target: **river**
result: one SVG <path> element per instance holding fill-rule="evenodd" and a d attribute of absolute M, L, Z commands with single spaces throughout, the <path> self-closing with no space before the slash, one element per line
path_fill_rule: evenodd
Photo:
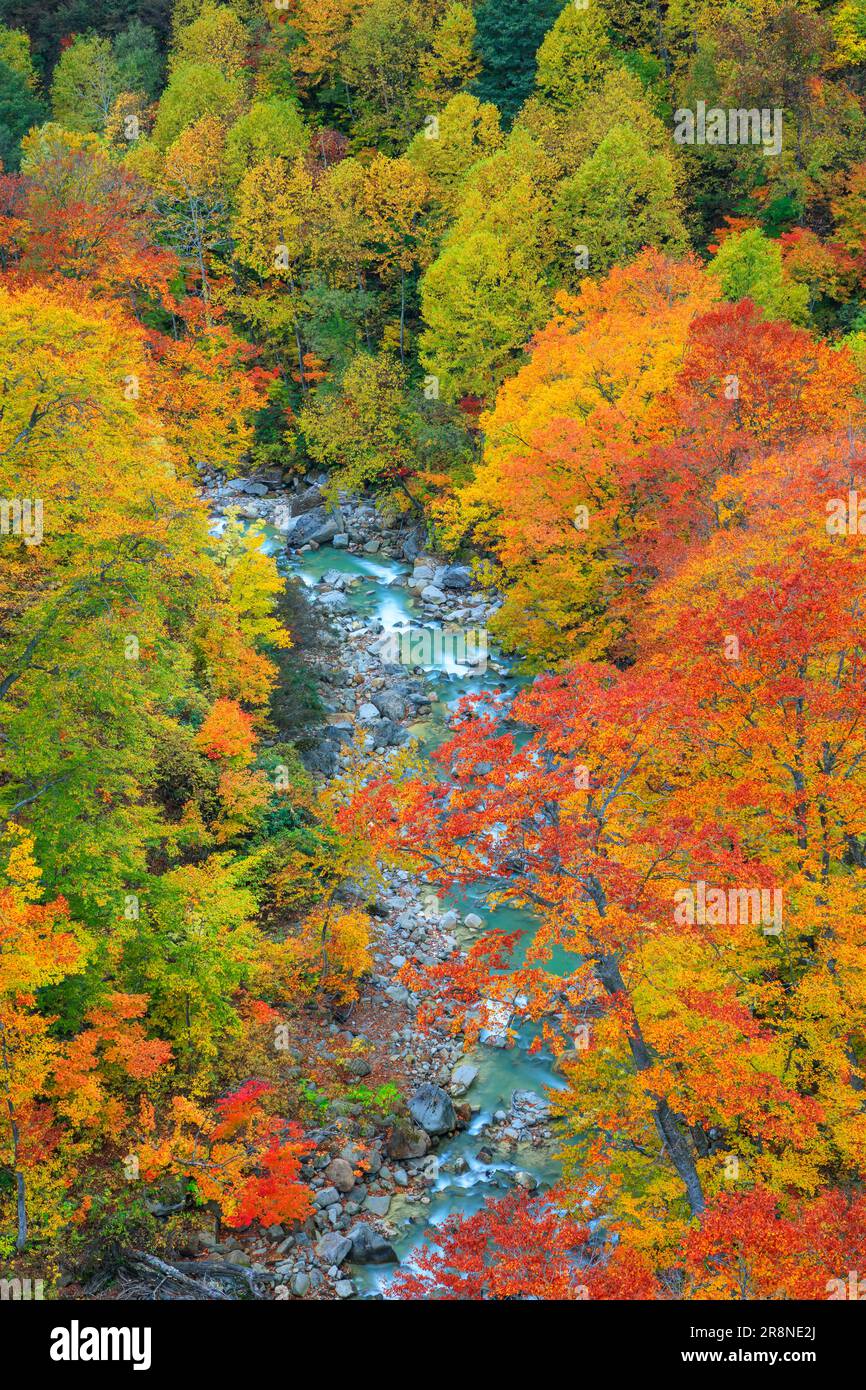
<path fill-rule="evenodd" d="M 529 1053 L 536 1031 L 533 1025 L 519 1024 L 515 1044 L 508 1048 L 481 1045 L 465 1059 L 478 1068 L 478 1076 L 465 1098 L 475 1107 L 469 1127 L 441 1140 L 435 1152 L 440 1168 L 427 1206 L 406 1202 L 398 1193 L 393 1200 L 388 1219 L 399 1231 L 393 1242 L 403 1264 L 424 1238 L 426 1230 L 456 1212 L 471 1214 L 489 1198 L 501 1196 L 513 1186 L 513 1174 L 519 1171 L 530 1173 L 542 1191 L 558 1179 L 560 1168 L 553 1150 L 522 1143 L 503 1145 L 485 1139 L 484 1132 L 497 1111 L 508 1111 L 514 1091 L 529 1090 L 543 1095 L 546 1087 L 559 1088 L 564 1084 L 552 1069 L 550 1054 L 544 1050 Z M 283 572 L 296 575 L 310 591 L 313 602 L 318 581 L 330 569 L 361 578 L 362 582 L 346 592 L 352 612 L 371 625 L 378 623 L 388 632 L 414 619 L 417 624 L 425 622 L 412 591 L 406 587 L 410 567 L 389 558 L 355 554 L 326 545 L 304 554 L 286 555 L 284 536 L 272 527 L 264 527 L 263 546 L 276 556 Z M 427 753 L 446 738 L 449 715 L 465 693 L 496 689 L 516 690 L 520 683 L 500 654 L 492 653 L 505 675 L 490 670 L 483 677 L 460 674 L 449 660 L 426 669 L 436 698 L 430 717 L 409 729 Z M 518 949 L 518 958 L 532 939 L 533 921 L 529 914 L 506 907 L 488 911 L 484 883 L 438 902 L 443 911 L 453 906 L 461 917 L 476 911 L 488 925 L 509 932 L 520 928 L 525 934 Z M 360 1294 L 378 1292 L 393 1270 L 367 1266 L 354 1269 Z M 459 924 L 454 933 L 461 945 L 468 945 L 472 935 Z M 491 1160 L 483 1163 L 476 1155 L 485 1144 L 494 1152 Z"/>

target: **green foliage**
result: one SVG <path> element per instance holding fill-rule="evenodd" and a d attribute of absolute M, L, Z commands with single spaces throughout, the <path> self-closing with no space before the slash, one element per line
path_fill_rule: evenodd
<path fill-rule="evenodd" d="M 438 381 L 441 395 L 450 402 L 470 393 L 488 399 L 516 364 L 533 329 L 543 323 L 549 303 L 548 288 L 532 253 L 511 245 L 506 237 L 485 230 L 450 242 L 422 280 L 422 305 L 426 328 L 421 339 L 421 357 L 426 368 Z"/>
<path fill-rule="evenodd" d="M 672 161 L 665 152 L 650 149 L 640 133 L 632 126 L 615 126 L 572 178 L 562 183 L 556 214 L 559 230 L 567 245 L 586 246 L 589 254 L 589 272 L 604 275 L 612 265 L 627 262 L 648 245 L 675 255 L 684 252 L 688 244 Z"/>
<path fill-rule="evenodd" d="M 483 0 L 476 14 L 476 48 L 482 63 L 482 70 L 472 87 L 479 100 L 496 105 L 506 122 L 511 122 L 531 90 L 535 79 L 537 52 L 547 32 L 557 19 L 563 8 L 562 0 Z"/>
<path fill-rule="evenodd" d="M 357 139 L 362 143 L 375 143 L 390 152 L 398 153 L 420 122 L 421 109 L 417 91 L 417 73 L 425 35 L 418 25 L 418 13 L 407 0 L 370 0 L 352 27 L 341 60 L 341 70 L 347 84 L 359 103 L 355 126 Z"/>
<path fill-rule="evenodd" d="M 808 317 L 809 291 L 807 285 L 796 283 L 787 276 L 783 266 L 781 248 L 758 229 L 749 229 L 743 232 L 726 237 L 708 268 L 719 278 L 725 298 L 736 301 L 745 298 L 751 299 L 762 308 L 769 319 L 786 319 L 794 323 L 805 323 Z"/>
<path fill-rule="evenodd" d="M 5 61 L 0 60 L 0 161 L 5 172 L 14 172 L 19 169 L 21 157 L 21 141 L 31 128 L 42 123 L 48 114 L 43 102 L 33 93 L 20 71 L 13 68 Z"/>
<path fill-rule="evenodd" d="M 346 1092 L 346 1099 L 354 1104 L 360 1104 L 365 1111 L 373 1112 L 379 1115 L 393 1114 L 402 1104 L 402 1096 L 398 1087 L 392 1083 L 385 1083 L 374 1092 L 367 1087 L 362 1085 L 355 1086 Z"/>
<path fill-rule="evenodd" d="M 113 44 L 113 54 L 117 67 L 121 89 L 128 92 L 143 93 L 149 102 L 155 100 L 161 88 L 164 72 L 164 62 L 160 52 L 156 32 L 136 18 L 115 37 Z"/>
<path fill-rule="evenodd" d="M 375 356 L 361 353 L 351 362 L 338 392 L 320 393 L 300 418 L 310 456 L 332 472 L 331 488 L 335 493 L 339 488 L 355 489 L 373 486 L 387 491 L 414 469 L 413 420 L 406 396 L 406 375 L 397 361 L 385 353 Z"/>
<path fill-rule="evenodd" d="M 238 184 L 248 169 L 266 159 L 279 156 L 293 158 L 304 155 L 309 143 L 309 137 L 296 101 L 286 98 L 272 96 L 256 101 L 231 125 L 226 138 L 225 167 L 231 185 Z"/>
<path fill-rule="evenodd" d="M 37 87 L 38 79 L 32 58 L 30 40 L 26 32 L 19 29 L 10 29 L 0 24 L 0 60 L 22 78 L 27 88 L 33 91 Z"/>
<path fill-rule="evenodd" d="M 160 99 L 153 134 L 154 142 L 159 149 L 166 150 L 183 130 L 205 115 L 211 115 L 227 122 L 242 108 L 245 85 L 240 77 L 225 75 L 217 65 L 203 62 L 183 65 L 174 70 Z"/>
<path fill-rule="evenodd" d="M 85 132 L 103 132 L 115 100 L 122 88 L 121 71 L 109 39 L 93 36 L 77 38 L 63 53 L 54 71 L 51 89 L 51 100 L 54 119 L 69 130 Z"/>
<path fill-rule="evenodd" d="M 598 0 L 592 0 L 584 10 L 568 3 L 539 49 L 536 82 L 543 97 L 555 105 L 566 108 L 579 105 L 588 91 L 598 89 L 611 65 L 612 58 L 605 14 Z"/>
<path fill-rule="evenodd" d="M 453 97 L 436 119 L 435 135 L 429 127 L 415 136 L 407 151 L 407 158 L 430 178 L 444 206 L 453 210 L 464 177 L 474 165 L 502 146 L 502 137 L 498 110 L 491 104 L 483 104 L 466 92 Z"/>

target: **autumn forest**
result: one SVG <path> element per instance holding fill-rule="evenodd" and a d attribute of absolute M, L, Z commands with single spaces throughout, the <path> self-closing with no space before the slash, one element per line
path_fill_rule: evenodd
<path fill-rule="evenodd" d="M 0 1296 L 19 1301 L 368 1303 L 493 1301 L 807 1304 L 866 1299 L 866 0 L 57 0 L 0 0 Z"/>

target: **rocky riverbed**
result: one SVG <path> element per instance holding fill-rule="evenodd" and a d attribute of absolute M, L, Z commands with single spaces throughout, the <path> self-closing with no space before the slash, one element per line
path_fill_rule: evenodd
<path fill-rule="evenodd" d="M 554 1081 L 548 1064 L 529 1052 L 525 1030 L 515 1048 L 505 1048 L 512 1013 L 507 1004 L 489 1008 L 485 1044 L 467 1057 L 462 1042 L 444 1029 L 420 1031 L 417 1014 L 424 997 L 409 990 L 399 977 L 405 964 L 432 965 L 463 949 L 486 930 L 483 902 L 442 905 L 427 886 L 403 871 L 392 871 L 375 901 L 375 967 L 349 1023 L 332 1023 L 324 1044 L 333 1043 L 366 1088 L 395 1083 L 408 1103 L 408 1115 L 375 1115 L 362 1103 L 331 1103 L 318 1136 L 318 1150 L 305 1175 L 315 1191 L 316 1213 L 299 1233 L 276 1228 L 218 1243 L 204 1241 L 215 1258 L 248 1266 L 268 1297 L 346 1298 L 373 1293 L 422 1239 L 426 1227 L 454 1210 L 472 1210 L 515 1184 L 532 1191 L 557 1177 L 544 1085 Z M 367 750 L 387 758 L 410 738 L 431 746 L 445 735 L 448 707 L 467 688 L 484 689 L 508 683 L 508 666 L 488 648 L 486 628 L 499 596 L 474 584 L 471 569 L 426 553 L 418 529 L 384 518 L 371 502 L 343 497 L 329 510 L 318 485 L 289 493 L 273 473 L 246 479 L 202 478 L 217 530 L 229 507 L 246 519 L 265 523 L 268 547 L 284 553 L 283 563 L 305 583 L 311 603 L 327 614 L 335 656 L 317 674 L 328 718 L 316 747 L 304 756 L 310 768 L 324 779 L 340 772 L 359 728 Z"/>

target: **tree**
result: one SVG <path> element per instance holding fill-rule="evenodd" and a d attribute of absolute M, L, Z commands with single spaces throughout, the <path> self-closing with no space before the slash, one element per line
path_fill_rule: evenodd
<path fill-rule="evenodd" d="M 471 5 L 459 0 L 450 0 L 441 19 L 433 31 L 429 50 L 421 55 L 419 70 L 422 97 L 435 109 L 445 106 L 479 71 L 480 63 L 474 51 L 476 24 Z"/>
<path fill-rule="evenodd" d="M 32 127 L 39 125 L 46 117 L 47 111 L 42 101 L 33 93 L 24 76 L 0 58 L 0 160 L 4 169 L 8 171 L 17 171 L 20 165 L 22 139 Z"/>
<path fill-rule="evenodd" d="M 314 186 L 309 169 L 301 159 L 289 160 L 279 157 L 265 160 L 251 168 L 244 177 L 238 190 L 233 228 L 238 260 L 254 272 L 264 283 L 264 293 L 249 308 L 278 338 L 287 333 L 294 340 L 298 377 L 305 395 L 308 388 L 305 365 L 306 354 L 302 326 L 304 308 L 303 275 L 311 253 L 311 225 L 313 213 Z M 280 285 L 288 287 L 289 294 L 275 293 Z"/>
<path fill-rule="evenodd" d="M 158 37 L 155 31 L 135 18 L 113 40 L 113 55 L 117 66 L 120 84 L 123 91 L 131 93 L 141 93 L 147 101 L 155 100 L 162 84 L 164 64 L 159 48 Z"/>
<path fill-rule="evenodd" d="M 339 60 L 340 73 L 358 107 L 354 121 L 359 136 L 368 143 L 382 144 L 394 152 L 403 147 L 420 122 L 421 114 L 417 88 L 419 62 L 425 43 L 427 24 L 423 8 L 412 5 L 411 0 L 366 0 L 352 25 Z"/>
<path fill-rule="evenodd" d="M 455 212 L 464 177 L 474 165 L 501 148 L 503 141 L 497 109 L 490 104 L 483 104 L 470 94 L 462 93 L 451 99 L 436 118 L 436 126 L 418 133 L 407 148 L 406 157 L 427 176 L 438 200 L 448 212 Z"/>
<path fill-rule="evenodd" d="M 572 4 L 566 5 L 553 27 L 547 34 L 538 52 L 536 84 L 541 95 L 556 106 L 567 107 L 581 106 L 588 92 L 598 89 L 611 65 L 611 58 L 605 11 L 598 0 L 582 8 Z"/>
<path fill-rule="evenodd" d="M 225 187 L 225 128 L 215 116 L 205 116 L 183 129 L 166 151 L 162 168 L 154 175 L 165 198 L 164 224 L 165 233 L 181 251 L 191 252 L 197 265 L 202 297 L 206 302 L 212 298 L 207 263 L 209 255 L 228 236 L 229 208 Z"/>
<path fill-rule="evenodd" d="M 226 75 L 215 63 L 201 62 L 178 65 L 172 71 L 169 81 L 160 98 L 153 133 L 153 141 L 159 150 L 165 151 L 188 126 L 205 116 L 211 116 L 224 123 L 231 123 L 244 104 L 244 82 L 238 75 Z"/>
<path fill-rule="evenodd" d="M 225 160 L 226 176 L 232 187 L 236 187 L 250 168 L 269 159 L 280 157 L 292 159 L 305 156 L 309 145 L 309 137 L 296 102 L 290 99 L 274 96 L 256 101 L 230 126 L 226 137 Z"/>
<path fill-rule="evenodd" d="M 121 89 L 121 73 L 109 40 L 97 37 L 79 37 L 64 51 L 54 71 L 51 89 L 52 108 L 55 120 L 70 130 L 103 132 L 114 102 Z"/>
<path fill-rule="evenodd" d="M 150 997 L 150 1023 L 172 1039 L 181 1069 L 188 1075 L 210 1076 L 221 1046 L 242 1031 L 236 998 L 241 987 L 252 980 L 262 957 L 261 936 L 254 924 L 255 899 L 249 891 L 238 886 L 239 869 L 228 853 L 211 854 L 205 864 L 176 868 L 151 881 L 139 921 L 120 924 L 119 934 L 123 942 L 123 967 L 127 977 Z"/>
<path fill-rule="evenodd" d="M 386 354 L 373 357 L 359 353 L 349 366 L 338 392 L 320 393 L 302 415 L 300 423 L 312 458 L 332 471 L 332 492 L 339 489 L 356 490 L 372 486 L 386 493 L 406 487 L 417 467 L 411 413 L 407 406 L 405 374 L 399 364 Z"/>
<path fill-rule="evenodd" d="M 3 1127 L 5 1159 L 15 1182 L 15 1247 L 23 1251 L 29 1236 L 28 1201 L 29 1172 L 39 1160 L 34 1148 L 47 1127 L 42 1098 L 58 1048 L 50 1034 L 50 1022 L 36 1008 L 37 991 L 77 970 L 83 953 L 62 898 L 49 905 L 38 904 L 39 870 L 32 858 L 33 839 L 16 825 L 4 885 L 0 891 L 0 1091 L 6 1122 Z"/>
<path fill-rule="evenodd" d="M 285 1123 L 271 1111 L 273 1086 L 255 1077 L 216 1101 L 214 1116 L 186 1097 L 175 1096 L 163 1126 L 159 1125 L 152 1106 L 142 1109 L 137 1155 L 145 1176 L 153 1179 L 167 1172 L 182 1175 L 193 1183 L 200 1198 L 215 1205 L 227 1227 L 241 1230 L 256 1222 L 264 1226 L 304 1221 L 312 1212 L 312 1198 L 309 1188 L 299 1180 L 301 1163 L 311 1150 L 298 1125 Z"/>
<path fill-rule="evenodd" d="M 248 42 L 247 30 L 229 6 L 215 3 L 206 3 L 192 22 L 179 29 L 174 42 L 171 59 L 172 73 L 189 65 L 198 66 L 204 65 L 215 66 L 227 79 L 236 81 L 244 77 Z"/>
<path fill-rule="evenodd" d="M 29 91 L 35 92 L 38 84 L 38 80 L 32 57 L 30 38 L 25 31 L 0 25 L 0 60 L 21 78 Z"/>
<path fill-rule="evenodd" d="M 733 301 L 748 298 L 760 306 L 771 319 L 786 319 L 794 323 L 804 323 L 807 317 L 809 295 L 807 285 L 795 283 L 786 273 L 780 245 L 771 241 L 757 228 L 726 236 L 708 268 L 719 278 L 724 296 Z"/>
<path fill-rule="evenodd" d="M 476 12 L 477 33 L 476 46 L 483 68 L 474 85 L 474 93 L 482 102 L 496 104 L 506 122 L 513 120 L 522 103 L 531 91 L 535 77 L 537 52 L 545 35 L 558 18 L 562 9 L 561 0 L 484 0 Z"/>
<path fill-rule="evenodd" d="M 613 265 L 626 263 L 648 245 L 676 256 L 687 248 L 688 240 L 671 159 L 665 153 L 651 150 L 633 126 L 615 126 L 572 178 L 565 180 L 559 190 L 557 217 L 560 232 L 566 243 L 587 248 L 589 268 L 593 273 L 606 273 Z"/>
<path fill-rule="evenodd" d="M 403 1299 L 483 1300 L 540 1299 L 566 1300 L 586 1298 L 588 1293 L 573 1255 L 585 1246 L 588 1232 L 579 1222 L 557 1211 L 556 1207 L 544 1199 L 515 1195 L 488 1203 L 471 1217 L 451 1216 L 433 1230 L 429 1243 L 415 1256 L 409 1269 L 400 1272 L 391 1283 L 391 1290 Z"/>
<path fill-rule="evenodd" d="M 614 482 L 621 462 L 666 428 L 662 403 L 675 378 L 691 320 L 711 303 L 713 290 L 693 263 L 674 268 L 655 253 L 645 253 L 629 268 L 616 268 L 602 285 L 585 279 L 576 300 L 561 295 L 553 321 L 534 338 L 530 357 L 515 377 L 503 386 L 485 422 L 485 453 L 475 477 L 461 492 L 452 542 L 468 528 L 481 544 L 491 545 L 506 576 L 505 601 L 495 621 L 498 638 L 549 664 L 583 651 L 594 658 L 609 650 L 621 631 L 603 598 L 612 577 L 604 557 L 617 552 L 623 520 Z"/>
<path fill-rule="evenodd" d="M 426 326 L 420 340 L 423 365 L 436 377 L 443 397 L 452 401 L 470 393 L 488 399 L 516 365 L 533 328 L 541 322 L 547 303 L 547 290 L 532 257 L 491 232 L 482 231 L 449 244 L 425 275 L 421 285 L 422 311 Z"/>
<path fill-rule="evenodd" d="M 766 323 L 750 302 L 713 309 L 717 285 L 693 263 L 675 267 L 649 251 L 627 268 L 616 268 L 600 286 L 585 280 L 577 299 L 559 297 L 560 314 L 536 338 L 530 360 L 503 389 L 485 422 L 485 455 L 474 480 L 462 489 L 446 535 L 452 542 L 469 530 L 481 543 L 491 545 L 506 574 L 505 600 L 494 622 L 498 637 L 536 661 L 557 662 L 579 650 L 591 657 L 628 658 L 629 602 L 624 596 L 681 561 L 685 550 L 717 524 L 718 506 L 712 491 L 722 473 L 737 474 L 753 454 L 790 444 L 816 431 L 834 432 L 856 417 L 856 369 L 851 359 L 785 323 Z"/>

